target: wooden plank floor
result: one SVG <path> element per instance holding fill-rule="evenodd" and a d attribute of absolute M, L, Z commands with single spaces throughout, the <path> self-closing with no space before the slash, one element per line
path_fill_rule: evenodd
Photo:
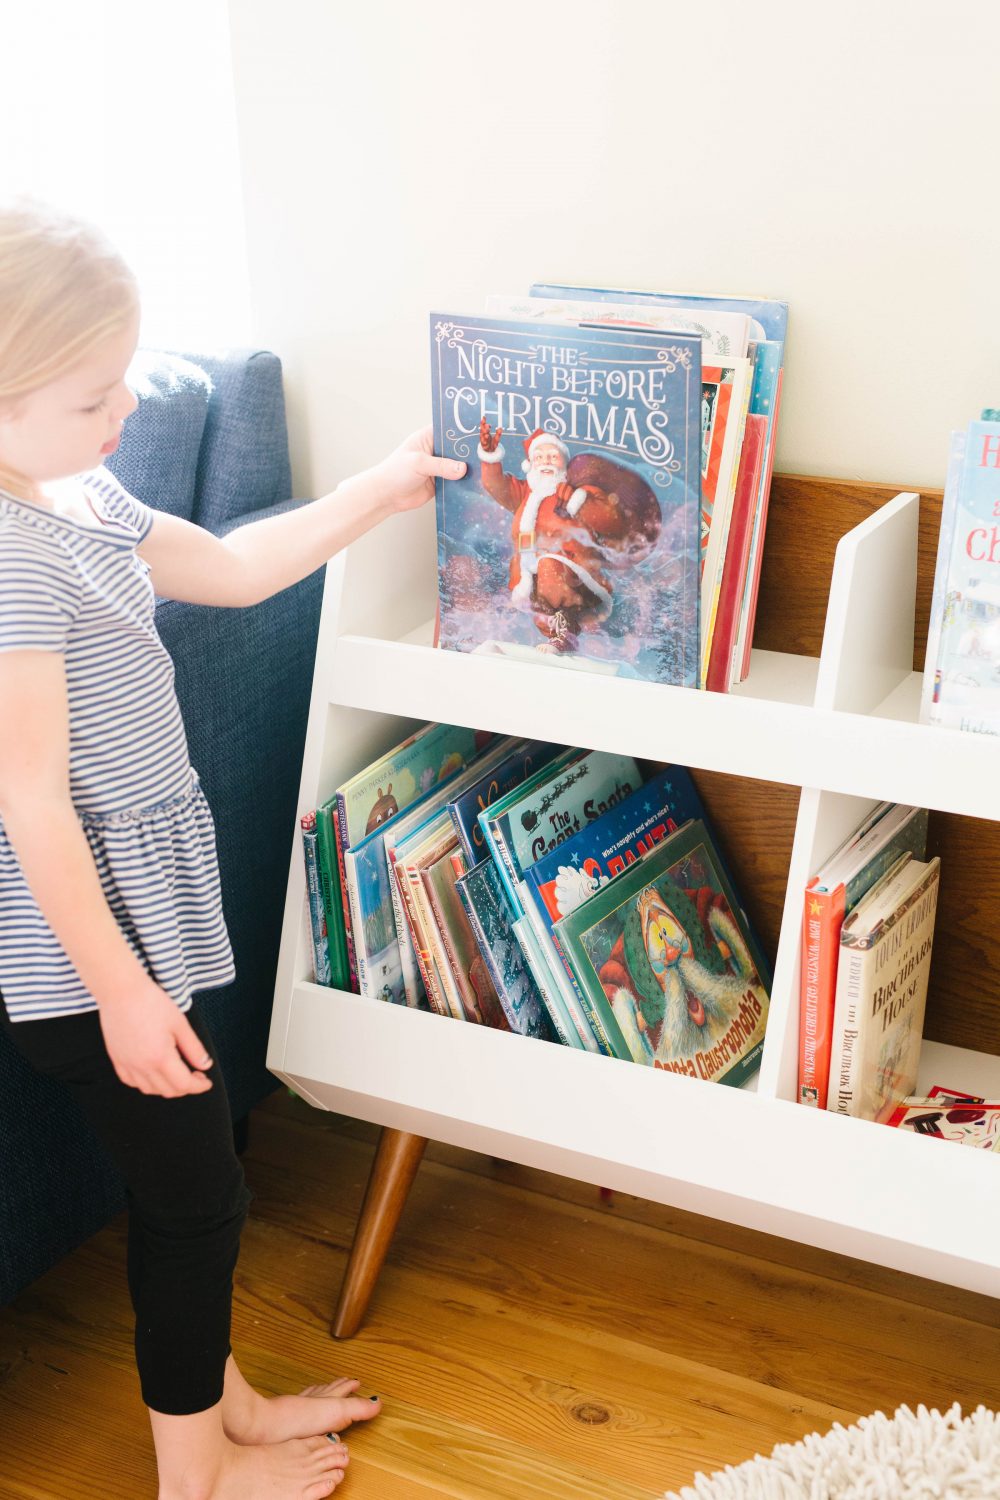
<path fill-rule="evenodd" d="M 880 1408 L 891 1413 L 898 1404 L 1000 1408 L 1000 1303 L 619 1196 L 604 1201 L 596 1189 L 445 1147 L 429 1147 L 365 1325 L 354 1341 L 333 1343 L 328 1324 L 372 1157 L 375 1129 L 313 1110 L 281 1090 L 254 1113 L 246 1169 L 256 1196 L 238 1270 L 234 1344 L 246 1375 L 262 1389 L 275 1392 L 344 1373 L 384 1397 L 384 1413 L 372 1426 L 350 1432 L 351 1476 L 338 1493 L 359 1500 L 646 1500 L 715 1468 Z M 4 1500 L 95 1500 L 156 1495 L 153 1454 L 132 1368 L 129 1311 L 123 1277 L 124 1225 L 118 1220 L 0 1313 L 0 1497 Z"/>

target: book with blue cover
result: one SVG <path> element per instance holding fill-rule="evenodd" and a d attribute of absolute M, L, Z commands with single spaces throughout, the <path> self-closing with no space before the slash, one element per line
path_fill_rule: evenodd
<path fill-rule="evenodd" d="M 468 463 L 462 480 L 437 480 L 439 644 L 446 649 L 533 656 L 584 669 L 688 686 L 699 686 L 699 637 L 702 343 L 697 336 L 612 326 L 579 327 L 435 313 L 431 315 L 432 392 L 435 452 Z"/>
<path fill-rule="evenodd" d="M 511 928 L 511 921 L 497 868 L 491 859 L 486 859 L 455 881 L 455 887 L 467 913 L 484 961 L 488 968 L 511 1030 L 527 1036 L 553 1041 L 558 1041 L 551 1019 L 528 967 L 521 947 Z"/>
<path fill-rule="evenodd" d="M 934 582 L 921 714 L 928 723 L 983 733 L 1000 734 L 1000 479 L 1000 421 L 991 410 L 988 418 L 969 423 L 965 433 L 953 434 Z"/>
<path fill-rule="evenodd" d="M 566 750 L 565 746 L 537 740 L 521 741 L 515 743 L 501 763 L 484 768 L 484 774 L 460 794 L 449 801 L 448 808 L 461 846 L 471 869 L 488 854 L 479 818 L 480 813 Z"/>
<path fill-rule="evenodd" d="M 713 311 L 747 314 L 750 319 L 750 337 L 755 346 L 748 415 L 765 419 L 764 453 L 759 476 L 747 565 L 742 582 L 738 631 L 731 677 L 733 683 L 744 680 L 748 672 L 762 553 L 776 445 L 777 427 L 783 384 L 784 347 L 787 336 L 788 304 L 783 300 L 724 294 L 700 294 L 566 286 L 562 284 L 537 283 L 531 287 L 531 297 L 554 299 L 584 296 L 597 302 L 673 307 L 688 313 Z"/>
<path fill-rule="evenodd" d="M 525 870 L 588 823 L 595 821 L 643 784 L 642 772 L 633 758 L 608 752 L 578 751 L 568 757 L 560 757 L 527 782 L 485 810 L 479 817 L 489 851 L 495 862 L 504 887 L 510 912 L 515 919 L 524 913 L 519 888 Z"/>

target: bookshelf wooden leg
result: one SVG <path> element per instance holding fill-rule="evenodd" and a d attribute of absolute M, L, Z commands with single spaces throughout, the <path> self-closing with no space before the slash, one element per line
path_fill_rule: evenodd
<path fill-rule="evenodd" d="M 426 1138 L 386 1127 L 381 1133 L 332 1325 L 333 1337 L 348 1338 L 356 1333 L 362 1321 L 427 1143 Z"/>

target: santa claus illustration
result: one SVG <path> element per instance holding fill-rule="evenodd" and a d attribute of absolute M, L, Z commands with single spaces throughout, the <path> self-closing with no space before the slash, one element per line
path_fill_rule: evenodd
<path fill-rule="evenodd" d="M 614 597 L 613 571 L 635 565 L 651 552 L 660 530 L 660 511 L 656 496 L 640 475 L 624 466 L 593 454 L 578 454 L 571 462 L 565 442 L 541 428 L 524 440 L 523 479 L 503 470 L 502 427 L 493 432 L 484 419 L 480 427 L 481 482 L 485 492 L 512 515 L 513 551 L 509 579 L 512 603 L 533 613 L 536 625 L 547 639 L 544 649 L 563 651 L 575 650 L 580 632 L 597 629 L 610 615 Z"/>
<path fill-rule="evenodd" d="M 599 969 L 599 977 L 620 1028 L 636 1061 L 669 1063 L 711 1048 L 732 1024 L 748 987 L 762 987 L 753 961 L 724 897 L 707 886 L 689 891 L 662 880 L 640 892 L 608 959 Z"/>

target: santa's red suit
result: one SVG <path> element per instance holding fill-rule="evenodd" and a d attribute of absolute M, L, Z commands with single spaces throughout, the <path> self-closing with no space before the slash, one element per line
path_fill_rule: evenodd
<path fill-rule="evenodd" d="M 606 572 L 608 555 L 628 541 L 629 527 L 615 496 L 591 486 L 574 487 L 562 479 L 549 494 L 540 494 L 527 482 L 503 471 L 503 447 L 489 452 L 480 447 L 481 483 L 488 494 L 513 515 L 512 536 L 514 549 L 510 570 L 511 596 L 545 613 L 566 612 L 577 629 L 591 627 L 606 618 L 613 604 L 613 586 Z"/>

